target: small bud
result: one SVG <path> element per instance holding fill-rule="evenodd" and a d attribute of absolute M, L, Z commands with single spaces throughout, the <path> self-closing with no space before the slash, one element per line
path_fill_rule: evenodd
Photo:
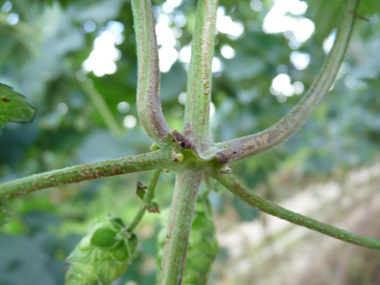
<path fill-rule="evenodd" d="M 182 162 L 184 158 L 184 155 L 181 153 L 176 153 L 173 159 L 171 160 L 174 162 Z"/>
<path fill-rule="evenodd" d="M 230 174 L 232 170 L 233 166 L 234 165 L 225 166 L 225 165 L 220 168 L 220 173 L 225 174 Z"/>
<path fill-rule="evenodd" d="M 153 143 L 150 148 L 150 151 L 154 151 L 160 149 L 160 147 L 154 143 Z"/>

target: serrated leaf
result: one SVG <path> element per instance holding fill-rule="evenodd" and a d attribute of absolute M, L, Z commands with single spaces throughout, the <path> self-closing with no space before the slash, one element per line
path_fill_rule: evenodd
<path fill-rule="evenodd" d="M 89 284 L 110 284 L 125 272 L 125 271 L 136 256 L 135 250 L 137 243 L 136 234 L 126 235 L 124 229 L 120 229 L 120 223 L 125 224 L 119 221 L 114 225 L 115 220 L 109 220 L 113 217 L 108 216 L 108 221 L 99 223 L 93 225 L 88 234 L 81 240 L 72 253 L 68 256 L 67 261 L 71 264 L 66 274 L 66 284 L 70 285 Z"/>
<path fill-rule="evenodd" d="M 6 85 L 0 83 L 0 127 L 3 127 L 3 124 L 11 121 L 19 123 L 29 123 L 33 120 L 37 110 L 26 101 L 24 96 L 16 92 L 10 87 Z"/>

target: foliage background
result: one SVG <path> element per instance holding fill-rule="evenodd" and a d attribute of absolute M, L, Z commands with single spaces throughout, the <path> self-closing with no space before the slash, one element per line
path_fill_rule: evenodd
<path fill-rule="evenodd" d="M 132 128 L 126 128 L 123 123 L 126 115 L 137 117 L 135 100 L 136 82 L 136 56 L 132 15 L 129 1 L 114 0 L 48 1 L 14 0 L 9 11 L 3 3 L 0 18 L 0 82 L 9 85 L 22 94 L 39 110 L 33 123 L 26 125 L 8 124 L 0 132 L 0 178 L 2 182 L 33 174 L 73 165 L 126 156 L 148 151 L 151 143 L 139 124 Z M 289 141 L 271 152 L 235 164 L 234 174 L 253 190 L 274 201 L 285 201 L 299 194 L 307 183 L 334 180 L 345 181 L 349 170 L 378 161 L 380 137 L 380 55 L 380 8 L 376 1 L 363 1 L 361 14 L 371 19 L 370 23 L 358 20 L 344 65 L 332 90 L 313 116 Z M 212 100 L 217 110 L 211 122 L 214 141 L 221 141 L 263 130 L 274 124 L 294 106 L 301 96 L 294 95 L 285 101 L 269 92 L 272 81 L 279 73 L 286 71 L 292 81 L 301 81 L 307 89 L 317 74 L 326 55 L 322 48 L 323 42 L 337 25 L 342 1 L 307 1 L 309 8 L 302 17 L 310 18 L 315 24 L 314 35 L 298 48 L 289 48 L 289 40 L 283 33 L 267 34 L 262 31 L 263 20 L 273 5 L 272 1 L 243 1 L 221 0 L 227 15 L 244 26 L 244 32 L 237 40 L 222 33 L 218 34 L 215 54 L 221 61 L 224 69 L 214 75 Z M 70 185 L 1 202 L 9 211 L 12 217 L 0 239 L 0 284 L 47 284 L 62 284 L 65 258 L 93 222 L 104 219 L 107 211 L 128 221 L 135 214 L 137 198 L 134 193 L 136 181 L 147 183 L 149 172 Z M 153 284 L 155 276 L 155 235 L 159 229 L 154 215 L 147 215 L 137 230 L 139 241 L 139 257 L 116 284 L 134 281 L 140 284 Z M 82 63 L 90 56 L 95 38 L 104 31 L 112 28 L 112 21 L 123 27 L 117 47 L 120 51 L 120 58 L 116 61 L 117 71 L 113 74 L 97 77 L 92 72 L 84 73 Z M 186 65 L 177 60 L 168 72 L 161 76 L 161 95 L 165 117 L 172 129 L 181 129 L 182 106 L 178 99 L 186 84 Z M 240 222 L 263 221 L 263 217 L 218 187 L 220 191 L 211 195 L 219 231 L 230 231 Z M 169 27 L 180 28 L 182 33 L 174 47 L 177 51 L 190 43 L 195 16 L 196 1 L 185 1 L 166 15 L 173 20 Z M 231 255 L 228 247 L 223 247 L 210 278 L 212 284 L 251 284 L 245 275 L 228 278 L 221 273 Z M 156 196 L 162 210 L 170 204 L 174 175 L 170 173 L 160 178 Z M 311 55 L 311 62 L 305 70 L 297 70 L 289 59 L 294 49 Z M 364 271 L 365 277 L 360 277 L 360 270 L 354 266 L 355 278 L 346 280 L 368 280 L 367 284 L 376 284 L 380 277 Z M 228 43 L 236 52 L 234 59 L 226 59 L 221 54 L 221 48 Z M 156 16 L 162 15 L 166 1 L 153 1 Z M 118 107 L 119 102 L 127 102 L 131 108 L 125 113 L 119 112 Z M 19 16 L 19 23 L 12 25 L 12 12 Z M 250 6 L 261 2 L 262 10 L 254 11 Z M 374 264 L 374 268 L 380 264 L 379 258 L 370 257 Z M 102 108 L 95 104 L 100 97 L 105 103 Z M 186 17 L 186 24 L 178 24 L 181 15 Z M 376 230 L 373 234 L 379 236 L 380 228 L 371 223 Z M 104 112 L 110 112 L 113 119 L 104 118 Z M 312 247 L 319 243 L 310 241 L 306 246 Z M 84 78 L 89 78 L 93 84 L 86 85 Z M 285 274 L 282 280 L 284 285 L 289 277 Z M 334 205 L 339 209 L 340 199 Z"/>

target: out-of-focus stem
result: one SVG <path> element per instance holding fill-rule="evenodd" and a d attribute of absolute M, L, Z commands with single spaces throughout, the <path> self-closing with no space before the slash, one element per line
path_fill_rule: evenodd
<path fill-rule="evenodd" d="M 89 98 L 95 107 L 95 108 L 99 113 L 106 125 L 109 131 L 116 137 L 117 137 L 121 136 L 123 132 L 119 125 L 112 114 L 101 94 L 97 91 L 93 85 L 93 82 L 88 79 L 84 81 L 83 82 L 79 81 L 81 86 L 83 90 Z"/>

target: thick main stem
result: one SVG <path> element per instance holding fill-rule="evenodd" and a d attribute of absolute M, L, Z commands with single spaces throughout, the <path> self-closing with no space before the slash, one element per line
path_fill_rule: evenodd
<path fill-rule="evenodd" d="M 159 284 L 162 285 L 176 285 L 181 284 L 184 270 L 189 239 L 198 192 L 202 178 L 202 174 L 198 170 L 194 169 L 189 164 L 188 170 L 182 172 L 177 175 L 173 197 L 170 211 L 170 215 L 167 235 L 165 244 L 164 253 L 161 265 L 161 274 Z"/>
<path fill-rule="evenodd" d="M 170 140 L 169 133 L 170 129 L 164 118 L 159 97 L 160 85 L 160 74 L 158 62 L 158 54 L 154 20 L 152 8 L 150 0 L 132 0 L 132 7 L 135 26 L 138 61 L 138 78 L 137 105 L 140 121 L 144 129 L 148 135 L 157 145 L 162 146 L 166 145 Z"/>
<path fill-rule="evenodd" d="M 209 108 L 211 99 L 212 75 L 212 62 L 214 54 L 215 25 L 218 0 L 200 0 L 198 3 L 196 22 L 192 42 L 192 52 L 190 66 L 188 74 L 187 93 L 183 131 L 184 134 L 190 137 L 201 151 L 207 147 L 210 143 L 209 120 Z"/>

